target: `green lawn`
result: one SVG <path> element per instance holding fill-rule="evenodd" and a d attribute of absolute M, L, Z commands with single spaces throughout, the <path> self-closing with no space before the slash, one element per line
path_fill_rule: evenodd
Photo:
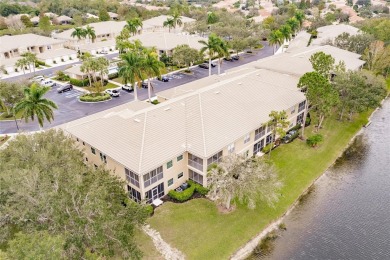
<path fill-rule="evenodd" d="M 143 232 L 142 230 L 136 229 L 135 235 L 136 241 L 137 244 L 143 253 L 143 255 L 142 259 L 147 260 L 158 259 L 162 259 L 162 255 L 157 251 L 150 237 Z"/>
<path fill-rule="evenodd" d="M 195 199 L 182 204 L 176 204 L 168 202 L 156 210 L 155 215 L 148 220 L 152 227 L 161 233 L 163 239 L 186 254 L 188 259 L 228 259 L 230 255 L 263 230 L 266 226 L 284 213 L 293 202 L 297 200 L 304 190 L 333 163 L 352 138 L 367 121 L 367 117 L 371 113 L 367 112 L 358 116 L 354 122 L 339 122 L 334 119 L 327 119 L 321 132 L 324 136 L 324 142 L 318 149 L 310 148 L 302 141 L 298 139 L 290 144 L 282 146 L 272 151 L 272 159 L 280 173 L 284 186 L 281 192 L 281 198 L 274 208 L 260 203 L 254 211 L 239 205 L 233 213 L 227 214 L 222 214 L 218 212 L 213 202 L 205 199 Z M 307 127 L 306 135 L 313 131 L 312 127 Z"/>
<path fill-rule="evenodd" d="M 0 121 L 5 120 L 14 120 L 14 117 L 13 116 L 9 117 L 6 116 L 6 113 L 1 113 L 0 111 Z M 23 113 L 19 113 L 16 117 L 17 119 L 21 119 L 21 114 Z"/>
<path fill-rule="evenodd" d="M 103 90 L 117 88 L 121 87 L 112 83 L 108 82 L 107 85 L 105 85 Z M 84 87 L 84 89 L 89 90 L 87 91 L 93 92 L 94 90 L 94 88 L 88 87 Z"/>

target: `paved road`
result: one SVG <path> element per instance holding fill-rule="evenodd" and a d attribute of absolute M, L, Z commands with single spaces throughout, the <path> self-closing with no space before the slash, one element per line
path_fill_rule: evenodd
<path fill-rule="evenodd" d="M 35 73 L 33 72 L 11 77 L 3 79 L 0 80 L 5 81 L 9 81 L 7 82 L 13 81 L 17 81 L 31 78 L 35 75 L 43 75 L 47 77 L 50 77 L 55 75 L 56 71 L 64 70 L 71 66 L 83 63 L 80 61 L 75 61 L 77 62 L 69 63 L 64 65 L 53 67 L 38 71 Z M 114 53 L 106 55 L 105 56 L 106 58 L 111 59 L 118 57 L 118 53 Z"/>
<path fill-rule="evenodd" d="M 121 90 L 121 96 L 105 102 L 95 103 L 83 103 L 78 101 L 78 97 L 81 93 L 79 91 L 75 90 L 59 94 L 53 89 L 46 94 L 47 98 L 52 100 L 58 105 L 59 109 L 54 112 L 55 120 L 50 124 L 46 122 L 44 128 L 46 129 L 98 112 L 126 103 L 134 100 L 134 94 Z M 192 69 L 193 73 L 192 75 L 177 73 L 170 75 L 170 81 L 168 82 L 153 81 L 154 89 L 157 92 L 176 87 L 195 80 L 209 76 L 208 75 L 208 69 L 204 69 L 197 67 Z M 221 68 L 221 72 L 242 65 L 273 55 L 273 48 L 264 43 L 265 48 L 252 54 L 240 54 L 240 60 L 232 62 L 228 62 L 224 61 Z M 18 132 L 14 121 L 0 121 L 0 134 L 11 133 Z M 39 130 L 38 123 L 36 122 L 30 122 L 18 121 L 21 131 L 32 131 Z M 147 89 L 138 89 L 138 97 L 140 100 L 144 100 L 148 98 Z M 213 74 L 217 74 L 217 66 L 211 70 Z"/>

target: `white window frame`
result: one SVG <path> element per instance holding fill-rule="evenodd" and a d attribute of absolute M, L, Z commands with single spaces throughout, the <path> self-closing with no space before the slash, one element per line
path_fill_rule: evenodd
<path fill-rule="evenodd" d="M 246 136 L 244 138 L 244 144 L 248 143 L 250 140 L 250 133 L 246 134 Z"/>
<path fill-rule="evenodd" d="M 235 145 L 236 144 L 232 143 L 228 145 L 228 153 L 233 153 L 235 150 Z"/>

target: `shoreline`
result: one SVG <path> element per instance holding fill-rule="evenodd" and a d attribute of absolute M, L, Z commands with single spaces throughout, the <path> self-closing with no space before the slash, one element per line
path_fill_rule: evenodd
<path fill-rule="evenodd" d="M 269 224 L 263 229 L 257 235 L 251 239 L 244 245 L 239 248 L 229 259 L 234 260 L 241 260 L 245 259 L 250 256 L 253 251 L 263 238 L 264 238 L 271 232 L 280 228 L 278 227 L 283 221 L 298 205 L 302 197 L 306 196 L 314 185 L 323 178 L 328 170 L 333 167 L 336 162 L 351 145 L 355 140 L 359 136 L 364 132 L 366 126 L 362 126 L 352 137 L 349 141 L 347 145 L 342 149 L 334 161 L 319 175 L 314 179 L 306 189 L 304 189 L 297 199 L 293 202 L 283 214 L 275 220 Z M 369 123 L 372 117 L 381 107 L 377 107 L 367 118 Z M 382 104 L 387 100 L 387 96 L 381 103 Z"/>

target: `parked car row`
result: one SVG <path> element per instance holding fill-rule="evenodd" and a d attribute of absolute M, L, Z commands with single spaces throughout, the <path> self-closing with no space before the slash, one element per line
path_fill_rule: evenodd
<path fill-rule="evenodd" d="M 209 62 L 205 62 L 199 65 L 200 68 L 209 69 Z M 217 66 L 217 63 L 213 61 L 212 60 L 211 65 L 212 68 Z"/>

